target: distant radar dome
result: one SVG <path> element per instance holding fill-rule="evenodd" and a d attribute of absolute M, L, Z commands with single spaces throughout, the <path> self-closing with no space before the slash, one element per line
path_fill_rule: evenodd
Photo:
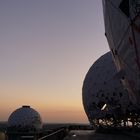
<path fill-rule="evenodd" d="M 42 120 L 39 113 L 35 110 L 32 108 L 29 107 L 31 106 L 21 106 L 23 107 L 19 108 L 13 112 L 10 116 L 8 120 L 8 126 L 9 130 L 11 128 L 13 130 L 39 130 L 42 128 Z"/>

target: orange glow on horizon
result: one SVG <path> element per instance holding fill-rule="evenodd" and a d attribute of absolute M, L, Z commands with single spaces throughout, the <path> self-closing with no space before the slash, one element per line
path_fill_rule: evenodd
<path fill-rule="evenodd" d="M 84 110 L 80 109 L 74 109 L 72 108 L 70 109 L 71 108 L 67 109 L 69 108 L 61 109 L 58 108 L 54 109 L 55 108 L 47 110 L 47 108 L 41 108 L 30 106 L 40 113 L 41 117 L 43 121 L 43 122 L 50 123 L 86 123 L 88 122 Z M 8 119 L 8 118 L 13 111 L 19 107 L 12 109 L 13 108 L 6 109 L 8 110 L 2 110 L 0 107 L 1 116 L 2 120 L 0 121 L 7 121 Z"/>

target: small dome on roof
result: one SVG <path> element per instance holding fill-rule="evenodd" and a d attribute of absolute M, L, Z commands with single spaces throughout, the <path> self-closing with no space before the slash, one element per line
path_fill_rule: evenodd
<path fill-rule="evenodd" d="M 42 128 L 42 120 L 38 112 L 32 108 L 29 107 L 31 106 L 22 106 L 22 107 L 15 110 L 10 116 L 8 120 L 8 128 L 12 128 L 14 130 L 38 130 Z"/>

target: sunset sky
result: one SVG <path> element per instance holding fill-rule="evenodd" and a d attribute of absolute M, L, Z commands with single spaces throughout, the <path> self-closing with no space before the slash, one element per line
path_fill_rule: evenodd
<path fill-rule="evenodd" d="M 29 105 L 38 111 L 42 117 L 43 121 L 51 123 L 52 122 L 65 123 L 63 122 L 88 123 L 82 104 L 82 87 L 84 78 L 89 68 L 94 62 L 99 57 L 109 50 L 106 39 L 104 35 L 104 27 L 102 9 L 102 0 L 1 0 L 0 3 L 0 121 L 4 121 L 7 120 L 11 112 L 23 105 Z"/>

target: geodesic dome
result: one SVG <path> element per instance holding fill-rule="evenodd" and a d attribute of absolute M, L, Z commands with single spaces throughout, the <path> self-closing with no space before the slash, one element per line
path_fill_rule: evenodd
<path fill-rule="evenodd" d="M 129 95 L 130 100 L 135 104 L 137 104 L 138 109 L 139 108 L 140 98 L 140 0 L 103 0 L 103 8 L 105 28 L 105 34 L 107 38 L 108 43 L 114 59 L 115 60 L 115 64 L 118 70 L 118 72 L 122 73 L 122 76 L 120 76 L 120 79 L 122 79 L 123 84 L 125 88 L 127 88 Z"/>
<path fill-rule="evenodd" d="M 40 116 L 38 112 L 32 108 L 29 107 L 31 106 L 22 106 L 22 107 L 14 111 L 10 116 L 8 120 L 8 126 L 9 130 L 10 128 L 14 130 L 38 130 L 42 128 L 42 121 Z"/>
<path fill-rule="evenodd" d="M 82 93 L 83 101 L 84 108 L 87 115 L 89 119 L 89 121 L 92 121 L 94 119 L 99 119 L 106 118 L 107 115 L 118 117 L 119 114 L 117 113 L 125 113 L 127 107 L 129 103 L 128 93 L 127 92 L 123 87 L 120 80 L 118 79 L 117 78 L 116 73 L 117 75 L 117 71 L 113 61 L 110 51 L 99 58 L 91 67 L 86 75 L 83 85 Z M 120 109 L 119 112 L 117 111 L 118 107 Z"/>

